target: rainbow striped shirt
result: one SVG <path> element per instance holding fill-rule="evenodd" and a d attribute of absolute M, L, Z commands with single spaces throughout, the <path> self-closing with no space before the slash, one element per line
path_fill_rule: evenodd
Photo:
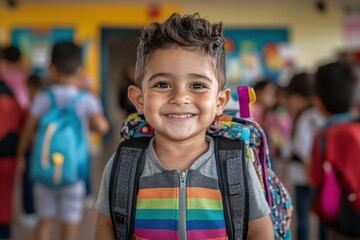
<path fill-rule="evenodd" d="M 167 170 L 161 165 L 153 151 L 152 141 L 147 151 L 145 167 L 140 179 L 135 218 L 134 239 L 165 240 L 196 240 L 203 239 L 222 240 L 227 239 L 222 200 L 217 177 L 215 160 L 213 148 L 213 144 L 210 144 L 209 150 L 204 154 L 185 172 L 181 173 L 175 170 L 171 171 Z"/>

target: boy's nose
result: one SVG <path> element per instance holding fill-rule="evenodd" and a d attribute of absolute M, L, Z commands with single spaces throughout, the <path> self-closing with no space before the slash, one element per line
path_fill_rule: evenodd
<path fill-rule="evenodd" d="M 185 91 L 181 90 L 174 90 L 174 91 L 170 99 L 170 104 L 173 104 L 181 106 L 182 105 L 190 103 L 190 98 L 188 94 Z"/>

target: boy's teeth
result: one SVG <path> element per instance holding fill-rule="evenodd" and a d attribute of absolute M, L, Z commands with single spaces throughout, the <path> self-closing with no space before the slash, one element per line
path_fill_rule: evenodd
<path fill-rule="evenodd" d="M 175 114 L 169 114 L 167 115 L 171 118 L 187 118 L 192 117 L 193 114 L 179 114 L 181 115 Z"/>

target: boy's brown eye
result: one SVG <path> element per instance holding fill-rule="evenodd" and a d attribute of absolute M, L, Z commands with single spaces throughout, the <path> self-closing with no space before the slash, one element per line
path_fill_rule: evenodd
<path fill-rule="evenodd" d="M 159 88 L 170 88 L 171 87 L 170 84 L 169 84 L 165 82 L 159 82 L 155 84 L 154 83 L 154 87 Z"/>
<path fill-rule="evenodd" d="M 192 87 L 194 89 L 201 89 L 206 87 L 202 84 L 196 83 L 197 84 L 193 84 Z"/>

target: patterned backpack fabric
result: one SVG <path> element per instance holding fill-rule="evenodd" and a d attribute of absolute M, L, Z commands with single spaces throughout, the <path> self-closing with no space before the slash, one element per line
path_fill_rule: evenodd
<path fill-rule="evenodd" d="M 250 151 L 246 153 L 251 155 L 250 159 L 254 159 L 253 164 L 263 189 L 264 194 L 271 210 L 271 214 L 274 230 L 275 239 L 291 239 L 290 225 L 292 210 L 292 205 L 290 195 L 272 170 L 268 150 L 265 134 L 259 125 L 251 120 L 233 117 L 224 115 L 214 121 L 207 131 L 208 135 L 216 137 L 219 136 L 234 140 L 243 140 Z M 128 117 L 121 130 L 120 137 L 121 142 L 131 138 L 152 137 L 154 133 L 153 129 L 147 122 L 142 115 L 133 114 Z"/>

